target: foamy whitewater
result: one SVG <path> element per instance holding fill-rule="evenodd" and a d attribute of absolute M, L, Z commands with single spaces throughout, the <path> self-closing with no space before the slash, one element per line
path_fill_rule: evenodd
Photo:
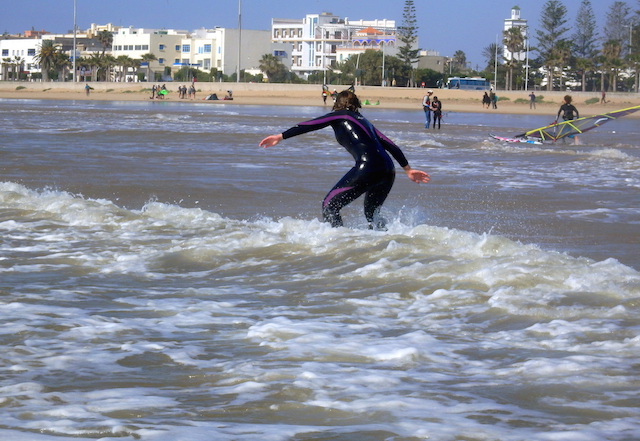
<path fill-rule="evenodd" d="M 321 199 L 351 164 L 351 157 L 335 143 L 331 129 L 293 138 L 267 150 L 256 147 L 262 137 L 329 110 L 320 106 L 295 108 L 172 101 L 160 103 L 0 100 L 0 349 L 0 440 L 24 441 L 103 440 L 184 441 L 300 441 L 341 440 L 374 441 L 632 441 L 640 434 L 639 370 L 640 362 L 640 181 L 639 120 L 615 121 L 581 138 L 583 145 L 530 146 L 508 145 L 487 138 L 488 132 L 511 135 L 550 117 L 447 113 L 441 131 L 425 131 L 418 102 L 416 112 L 363 108 L 363 113 L 403 148 L 413 166 L 430 172 L 432 183 L 416 186 L 401 173 L 383 211 L 390 224 L 386 233 L 366 229 L 360 199 L 343 211 L 347 227 L 334 229 L 319 221 Z"/>

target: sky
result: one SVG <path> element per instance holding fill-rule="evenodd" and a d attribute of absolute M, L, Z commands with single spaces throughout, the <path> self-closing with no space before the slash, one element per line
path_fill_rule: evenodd
<path fill-rule="evenodd" d="M 167 0 L 76 0 L 78 29 L 88 29 L 92 23 L 101 24 L 109 23 L 125 27 L 190 30 L 218 27 L 238 28 L 238 4 L 242 5 L 242 29 L 270 30 L 272 18 L 302 19 L 307 14 L 330 12 L 335 15 L 355 20 L 392 19 L 398 26 L 402 24 L 405 1 L 401 0 L 191 0 L 184 1 Z M 434 50 L 443 56 L 452 56 L 458 50 L 462 50 L 473 67 L 484 68 L 486 63 L 482 55 L 483 49 L 499 39 L 506 19 L 510 18 L 512 7 L 518 5 L 521 10 L 521 18 L 526 20 L 535 33 L 546 0 L 414 0 L 418 25 L 419 45 L 421 49 Z M 0 16 L 0 33 L 24 33 L 27 29 L 44 30 L 54 33 L 64 33 L 73 29 L 73 14 L 74 0 L 0 0 L 5 5 Z M 591 0 L 599 29 L 604 25 L 606 14 L 614 0 Z M 581 0 L 562 0 L 568 11 L 568 25 L 573 27 Z M 638 0 L 626 0 L 632 10 L 637 10 Z"/>

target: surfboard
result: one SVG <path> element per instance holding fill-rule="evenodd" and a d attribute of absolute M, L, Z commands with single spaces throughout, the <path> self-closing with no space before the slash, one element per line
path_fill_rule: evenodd
<path fill-rule="evenodd" d="M 489 134 L 490 137 L 497 140 L 512 143 L 518 143 L 535 144 L 540 145 L 544 143 L 542 141 L 525 138 L 524 137 L 520 138 L 514 138 L 499 136 L 500 135 Z"/>

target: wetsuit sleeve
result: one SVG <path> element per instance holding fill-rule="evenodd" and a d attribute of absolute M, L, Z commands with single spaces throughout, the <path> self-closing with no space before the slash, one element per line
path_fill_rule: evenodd
<path fill-rule="evenodd" d="M 307 121 L 299 123 L 295 126 L 287 130 L 282 133 L 283 139 L 287 139 L 296 136 L 306 133 L 324 128 L 330 126 L 333 120 L 333 119 L 329 117 L 330 114 L 324 116 Z"/>
<path fill-rule="evenodd" d="M 408 165 L 408 161 L 405 156 L 401 149 L 392 141 L 381 132 L 375 128 L 376 133 L 384 148 L 391 154 L 401 167 Z"/>

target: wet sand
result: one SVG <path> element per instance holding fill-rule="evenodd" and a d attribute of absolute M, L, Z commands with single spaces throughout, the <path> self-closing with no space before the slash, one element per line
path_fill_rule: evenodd
<path fill-rule="evenodd" d="M 296 84 L 220 83 L 196 83 L 197 91 L 195 100 L 216 105 L 232 102 L 222 100 L 229 90 L 233 90 L 233 104 L 301 106 L 323 105 L 320 85 Z M 11 99 L 96 100 L 130 101 L 135 100 L 149 100 L 151 96 L 151 86 L 145 83 L 89 83 L 93 90 L 87 95 L 84 88 L 84 83 L 46 83 L 0 82 L 0 98 Z M 483 91 L 468 91 L 441 89 L 433 89 L 435 94 L 443 103 L 443 110 L 450 112 L 488 112 L 512 114 L 555 114 L 566 92 L 535 91 L 540 100 L 534 109 L 529 108 L 528 91 L 498 91 L 499 100 L 497 109 L 485 109 L 481 102 Z M 357 86 L 357 92 L 365 107 L 378 106 L 382 108 L 411 109 L 421 110 L 421 101 L 427 89 L 413 88 L 366 86 Z M 607 94 L 607 104 L 600 104 L 600 94 L 592 92 L 571 92 L 575 104 L 582 116 L 587 116 L 624 108 L 640 105 L 640 94 L 625 93 Z M 171 101 L 186 101 L 178 98 L 177 87 L 187 83 L 165 83 L 169 92 L 165 100 Z M 211 93 L 216 93 L 220 100 L 214 101 L 204 99 Z M 329 89 L 341 90 L 347 86 L 333 85 Z M 594 104 L 586 104 L 595 99 L 599 101 Z M 630 116 L 640 118 L 640 112 Z M 332 100 L 327 99 L 327 108 Z"/>

